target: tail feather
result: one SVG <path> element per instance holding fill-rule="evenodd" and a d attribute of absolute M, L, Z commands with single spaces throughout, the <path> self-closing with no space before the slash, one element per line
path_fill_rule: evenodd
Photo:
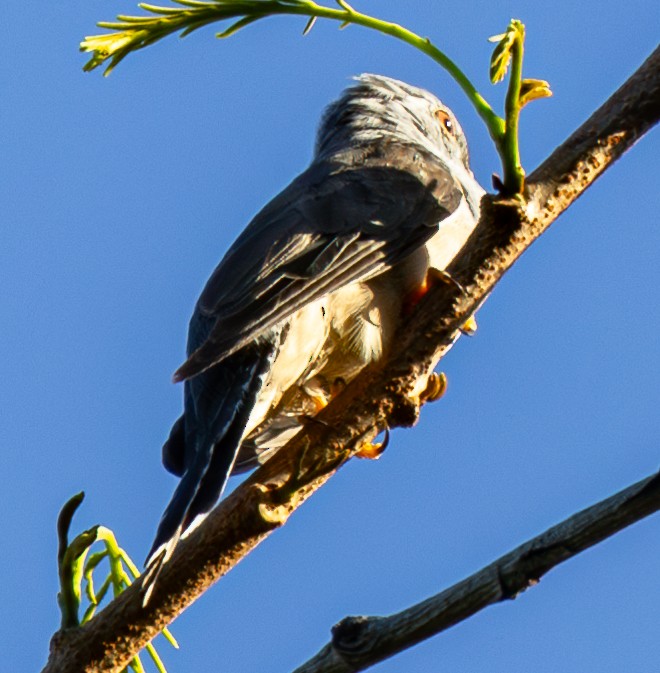
<path fill-rule="evenodd" d="M 182 477 L 186 469 L 185 460 L 185 420 L 183 415 L 174 423 L 169 436 L 162 449 L 162 462 L 166 470 L 178 477 Z"/>
<path fill-rule="evenodd" d="M 142 583 L 143 605 L 148 602 L 162 568 L 171 556 L 180 538 L 184 536 L 208 514 L 222 494 L 235 461 L 248 420 L 276 352 L 275 344 L 271 341 L 260 348 L 244 349 L 224 360 L 206 373 L 186 383 L 184 421 L 178 420 L 171 434 L 179 439 L 185 434 L 185 451 L 177 450 L 179 456 L 183 455 L 190 461 L 160 521 L 154 542 L 145 563 L 146 569 Z M 195 442 L 192 451 L 189 442 Z M 182 467 L 174 460 L 176 468 Z"/>
<path fill-rule="evenodd" d="M 189 529 L 196 517 L 203 513 L 209 512 L 222 495 L 235 462 L 247 419 L 242 423 L 235 422 L 229 428 L 227 433 L 223 436 L 222 441 L 215 446 L 207 469 L 200 481 L 199 486 L 191 502 L 183 522 L 184 532 Z"/>

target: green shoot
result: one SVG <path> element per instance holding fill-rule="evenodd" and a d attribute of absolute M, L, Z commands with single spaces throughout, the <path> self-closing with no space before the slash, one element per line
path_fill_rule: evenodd
<path fill-rule="evenodd" d="M 119 15 L 115 22 L 100 22 L 98 26 L 113 32 L 86 37 L 80 46 L 81 50 L 93 54 L 83 69 L 90 71 L 104 64 L 106 76 L 129 54 L 148 46 L 172 34 L 180 33 L 182 37 L 197 29 L 215 22 L 229 21 L 230 25 L 216 36 L 220 38 L 227 38 L 260 19 L 278 15 L 296 15 L 308 18 L 302 34 L 308 34 L 319 18 L 338 21 L 341 28 L 352 24 L 362 26 L 393 37 L 407 43 L 431 58 L 449 73 L 463 91 L 485 124 L 501 158 L 503 169 L 503 180 L 498 182 L 501 191 L 509 195 L 522 194 L 524 187 L 524 171 L 521 165 L 518 141 L 519 110 L 531 101 L 552 95 L 548 83 L 542 80 L 522 79 L 522 68 L 525 32 L 524 25 L 518 20 L 511 20 L 506 32 L 490 39 L 498 43 L 491 58 L 490 73 L 492 83 L 500 82 L 511 68 L 505 104 L 505 118 L 498 116 L 460 68 L 443 52 L 429 40 L 398 24 L 382 20 L 357 11 L 344 0 L 335 0 L 337 7 L 330 7 L 318 4 L 312 0 L 171 0 L 176 6 L 165 7 L 142 3 L 138 6 L 148 14 L 144 16 Z"/>
<path fill-rule="evenodd" d="M 549 84 L 542 80 L 522 79 L 522 68 L 524 48 L 525 28 L 521 21 L 512 19 L 505 33 L 489 39 L 497 44 L 491 57 L 490 71 L 491 82 L 495 84 L 503 80 L 510 66 L 511 70 L 508 88 L 505 101 L 505 114 L 506 122 L 503 137 L 496 141 L 497 146 L 504 170 L 503 190 L 506 194 L 514 195 L 523 193 L 525 173 L 521 165 L 518 138 L 518 129 L 520 110 L 528 103 L 536 99 L 551 96 Z"/>
<path fill-rule="evenodd" d="M 152 15 L 142 17 L 119 15 L 116 22 L 99 22 L 98 26 L 115 32 L 86 37 L 80 46 L 82 51 L 92 53 L 92 57 L 84 67 L 87 72 L 107 62 L 104 74 L 108 75 L 116 65 L 130 53 L 150 45 L 169 35 L 180 32 L 182 37 L 205 25 L 226 20 L 235 20 L 228 28 L 217 34 L 218 39 L 235 35 L 239 30 L 260 19 L 278 15 L 297 15 L 310 17 L 303 32 L 309 33 L 316 19 L 324 18 L 340 22 L 340 27 L 353 24 L 362 26 L 402 40 L 429 56 L 448 72 L 463 90 L 489 128 L 490 133 L 494 138 L 503 134 L 504 122 L 496 114 L 459 67 L 430 41 L 399 25 L 360 13 L 343 0 L 336 0 L 338 8 L 322 6 L 310 0 L 171 0 L 182 7 L 163 7 L 142 3 L 138 6 Z"/>
<path fill-rule="evenodd" d="M 68 534 L 72 519 L 75 512 L 84 499 L 84 493 L 79 493 L 71 498 L 61 510 L 57 525 L 59 542 L 58 558 L 60 585 L 58 600 L 62 614 L 62 629 L 75 628 L 90 621 L 107 593 L 108 589 L 112 586 L 113 596 L 119 595 L 140 576 L 139 570 L 127 554 L 118 544 L 112 531 L 102 526 L 96 526 L 78 535 L 69 545 Z M 109 573 L 102 582 L 98 590 L 95 589 L 94 574 L 100 563 L 105 560 L 109 563 Z M 145 647 L 159 673 L 167 673 L 164 664 L 151 642 Z M 137 654 L 129 665 L 137 673 L 141 673 L 145 670 Z M 85 595 L 88 604 L 81 621 L 79 615 L 83 592 L 83 582 Z M 167 628 L 162 633 L 174 648 L 178 648 L 178 644 Z M 104 546 L 101 550 L 89 553 L 92 545 L 98 542 Z"/>

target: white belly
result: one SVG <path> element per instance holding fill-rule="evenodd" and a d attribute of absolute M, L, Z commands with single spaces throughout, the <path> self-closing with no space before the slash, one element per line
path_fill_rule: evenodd
<path fill-rule="evenodd" d="M 368 364 L 381 358 L 388 351 L 401 320 L 403 304 L 409 293 L 421 285 L 430 266 L 443 271 L 460 250 L 476 225 L 475 216 L 464 199 L 454 213 L 442 222 L 437 233 L 422 247 L 394 269 L 368 281 L 349 285 L 307 306 L 293 316 L 285 339 L 251 415 L 244 434 L 246 454 L 279 448 L 298 432 L 301 426 L 301 416 L 316 413 L 320 404 L 328 401 L 337 382 L 348 383 Z M 268 456 L 273 451 L 267 451 L 261 457 Z"/>
<path fill-rule="evenodd" d="M 243 437 L 248 436 L 265 418 L 271 409 L 277 406 L 283 394 L 290 388 L 299 383 L 309 369 L 318 360 L 328 334 L 328 323 L 325 317 L 324 300 L 318 300 L 306 306 L 292 317 L 282 345 L 263 386 L 257 401 L 251 413 Z"/>

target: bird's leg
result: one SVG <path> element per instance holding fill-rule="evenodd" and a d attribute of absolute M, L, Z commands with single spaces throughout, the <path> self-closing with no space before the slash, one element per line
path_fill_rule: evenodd
<path fill-rule="evenodd" d="M 327 382 L 323 376 L 316 376 L 304 382 L 300 387 L 303 398 L 302 406 L 305 411 L 302 418 L 309 417 L 313 417 L 328 405 L 333 396 L 333 389 Z"/>
<path fill-rule="evenodd" d="M 446 285 L 450 285 L 459 289 L 462 294 L 465 294 L 465 288 L 455 279 L 451 275 L 445 271 L 431 267 L 428 271 L 423 287 L 423 295 L 427 292 L 433 282 L 439 281 Z M 461 332 L 467 336 L 471 336 L 475 334 L 477 330 L 477 323 L 474 316 L 470 316 L 466 322 L 460 328 Z"/>
<path fill-rule="evenodd" d="M 346 388 L 347 384 L 345 380 L 341 377 L 337 377 L 330 386 L 330 399 L 333 399 Z"/>
<path fill-rule="evenodd" d="M 309 460 L 309 454 L 312 447 L 310 440 L 306 438 L 304 446 L 299 452 L 291 468 L 289 476 L 286 480 L 271 491 L 270 497 L 273 505 L 277 507 L 289 502 L 296 492 L 309 484 L 317 478 L 321 477 L 338 468 L 348 458 L 344 451 L 329 465 L 320 457 L 315 460 Z M 265 516 L 269 520 L 273 519 L 273 515 L 268 509 Z"/>
<path fill-rule="evenodd" d="M 313 417 L 323 409 L 326 407 L 329 402 L 328 398 L 323 395 L 318 395 L 310 396 L 310 401 L 312 404 L 312 412 L 311 416 Z"/>
<path fill-rule="evenodd" d="M 322 378 L 316 378 L 309 382 L 304 390 L 311 405 L 311 413 L 300 416 L 300 423 L 326 423 L 314 417 L 324 408 L 338 395 L 346 388 L 347 384 L 343 378 L 337 377 L 333 382 L 328 385 Z M 386 447 L 389 440 L 389 433 L 387 430 L 384 443 L 375 443 L 365 442 L 355 455 L 360 458 L 377 459 L 382 453 Z"/>
<path fill-rule="evenodd" d="M 319 380 L 309 382 L 302 388 L 311 404 L 311 413 L 303 415 L 302 419 L 313 417 L 328 405 L 338 394 L 344 390 L 347 384 L 343 378 L 339 377 L 330 384 L 319 385 L 321 381 Z M 318 385 L 309 385 L 314 382 Z"/>

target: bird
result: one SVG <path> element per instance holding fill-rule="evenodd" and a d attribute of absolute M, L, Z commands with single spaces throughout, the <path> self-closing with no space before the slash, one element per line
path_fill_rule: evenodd
<path fill-rule="evenodd" d="M 465 243 L 479 220 L 481 198 L 485 193 L 471 172 L 466 138 L 453 112 L 430 92 L 383 75 L 362 74 L 326 110 L 320 120 L 311 165 L 274 198 L 249 223 L 220 261 L 199 297 L 189 324 L 186 360 L 174 374 L 174 382 L 184 382 L 184 409 L 163 447 L 163 466 L 181 479 L 161 519 L 146 562 L 142 590 L 146 605 L 161 570 L 181 538 L 191 532 L 217 503 L 230 475 L 247 471 L 267 459 L 301 429 L 304 418 L 314 415 L 367 365 L 386 356 L 406 312 L 426 291 L 432 272 L 443 272 Z"/>

